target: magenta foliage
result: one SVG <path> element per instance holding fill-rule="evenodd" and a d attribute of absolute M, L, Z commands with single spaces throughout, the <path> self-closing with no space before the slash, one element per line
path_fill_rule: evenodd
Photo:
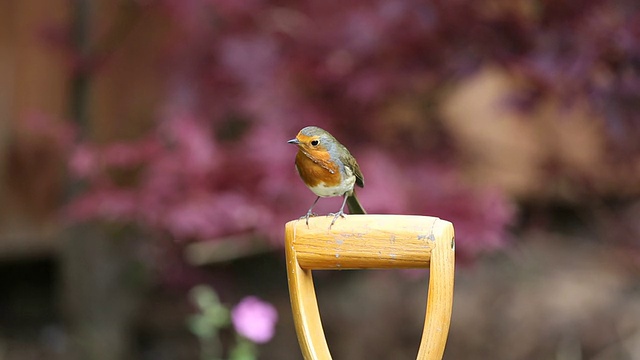
<path fill-rule="evenodd" d="M 135 222 L 149 228 L 168 232 L 177 239 L 210 239 L 224 235 L 255 230 L 269 231 L 275 216 L 265 203 L 264 196 L 259 189 L 261 181 L 256 180 L 262 168 L 251 164 L 248 154 L 240 148 L 232 149 L 222 147 L 215 141 L 207 124 L 187 116 L 177 116 L 166 119 L 158 129 L 144 138 L 132 143 L 111 143 L 99 149 L 85 144 L 79 145 L 70 159 L 70 167 L 73 174 L 91 184 L 90 190 L 75 199 L 68 209 L 69 216 L 76 220 L 99 218 L 116 221 Z M 118 181 L 122 177 L 128 179 L 124 184 Z M 283 185 L 291 181 L 280 179 Z"/>
<path fill-rule="evenodd" d="M 73 202 L 68 210 L 73 219 L 101 218 L 136 222 L 152 229 L 165 231 L 178 239 L 206 240 L 234 233 L 259 232 L 279 243 L 284 222 L 304 214 L 314 197 L 297 178 L 292 164 L 296 149 L 285 143 L 303 126 L 314 124 L 328 129 L 353 151 L 365 175 L 366 187 L 358 192 L 368 212 L 428 214 L 455 221 L 460 251 L 472 253 L 504 244 L 506 226 L 513 217 L 512 205 L 495 190 L 475 189 L 462 185 L 456 173 L 454 151 L 435 123 L 438 115 L 429 102 L 437 98 L 439 89 L 487 63 L 500 65 L 529 79 L 533 85 L 530 98 L 544 91 L 567 99 L 571 96 L 591 96 L 602 111 L 609 115 L 621 92 L 637 100 L 638 79 L 628 63 L 640 61 L 637 7 L 633 1 L 543 1 L 527 10 L 475 1 L 332 1 L 318 0 L 287 2 L 216 0 L 162 0 L 140 2 L 141 6 L 161 6 L 173 21 L 166 51 L 166 87 L 165 107 L 159 110 L 158 127 L 138 141 L 100 146 L 81 142 L 69 162 L 73 174 L 88 183 L 88 190 Z M 422 111 L 418 121 L 399 124 L 385 118 L 384 112 L 396 104 L 411 104 Z M 608 119 L 633 119 L 638 102 L 629 101 Z M 319 209 L 334 211 L 340 202 L 331 202 Z"/>

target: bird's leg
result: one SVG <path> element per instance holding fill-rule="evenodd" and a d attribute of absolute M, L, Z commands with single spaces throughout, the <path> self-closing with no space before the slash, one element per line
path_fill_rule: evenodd
<path fill-rule="evenodd" d="M 334 224 L 338 217 L 345 217 L 344 211 L 343 211 L 346 204 L 347 198 L 347 194 L 345 194 L 344 197 L 344 199 L 341 207 L 339 211 L 338 212 L 334 214 L 335 213 L 328 214 L 330 215 L 334 215 L 334 217 L 329 227 L 330 230 L 333 224 Z"/>
<path fill-rule="evenodd" d="M 318 196 L 313 203 L 304 217 L 306 221 L 306 225 L 308 226 L 308 222 L 309 218 L 310 217 L 315 215 L 312 213 L 313 206 L 314 207 L 320 198 L 320 196 Z"/>

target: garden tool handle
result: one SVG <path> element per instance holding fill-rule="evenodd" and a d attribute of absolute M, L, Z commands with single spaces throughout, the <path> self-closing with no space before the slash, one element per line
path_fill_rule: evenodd
<path fill-rule="evenodd" d="M 417 268 L 430 268 L 430 273 L 425 322 L 417 359 L 422 360 L 442 359 L 448 334 L 453 300 L 455 242 L 453 224 L 435 217 L 402 215 L 351 215 L 339 220 L 329 229 L 331 217 L 310 217 L 308 227 L 303 219 L 288 222 L 285 227 L 285 240 L 289 288 L 294 321 L 299 342 L 305 360 L 331 359 L 321 323 L 311 271 L 315 270 Z"/>

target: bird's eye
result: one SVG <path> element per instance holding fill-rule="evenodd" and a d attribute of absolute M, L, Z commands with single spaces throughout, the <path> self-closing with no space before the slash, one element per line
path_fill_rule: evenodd
<path fill-rule="evenodd" d="M 312 146 L 317 146 L 319 144 L 319 140 L 312 140 L 311 143 Z"/>

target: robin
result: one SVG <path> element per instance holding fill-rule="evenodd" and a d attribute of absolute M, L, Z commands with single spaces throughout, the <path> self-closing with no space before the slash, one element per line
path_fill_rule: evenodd
<path fill-rule="evenodd" d="M 334 216 L 329 228 L 334 224 L 338 217 L 344 217 L 344 208 L 346 203 L 350 214 L 366 214 L 355 194 L 354 186 L 364 187 L 364 180 L 358 164 L 347 148 L 340 143 L 329 132 L 314 126 L 309 126 L 302 129 L 295 138 L 288 141 L 288 143 L 298 145 L 298 152 L 295 159 L 295 166 L 298 173 L 306 185 L 317 197 L 305 216 L 307 226 L 309 217 L 313 216 L 312 209 L 321 197 L 328 197 L 343 196 L 344 200 L 340 209 Z"/>

